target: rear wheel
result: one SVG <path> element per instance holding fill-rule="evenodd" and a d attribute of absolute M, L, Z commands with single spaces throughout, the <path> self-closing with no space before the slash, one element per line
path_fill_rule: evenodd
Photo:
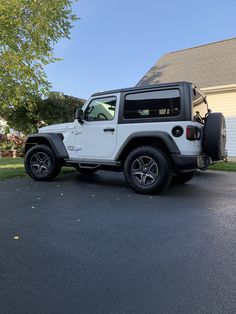
<path fill-rule="evenodd" d="M 150 194 L 161 191 L 168 187 L 171 181 L 172 176 L 172 172 L 171 165 L 169 161 L 168 156 L 160 149 L 154 147 L 146 146 L 141 147 L 137 148 L 130 153 L 125 161 L 124 166 L 124 172 L 127 183 L 136 191 L 140 193 L 146 194 Z"/>
<path fill-rule="evenodd" d="M 58 175 L 61 169 L 61 165 L 54 154 L 50 147 L 49 147 L 45 145 L 36 145 L 29 149 L 25 156 L 25 162 L 24 160 L 25 169 L 29 176 L 33 178 L 34 180 L 43 181 L 50 180 Z"/>

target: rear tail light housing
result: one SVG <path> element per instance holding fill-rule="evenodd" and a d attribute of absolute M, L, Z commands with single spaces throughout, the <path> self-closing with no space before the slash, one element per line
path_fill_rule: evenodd
<path fill-rule="evenodd" d="M 187 140 L 193 141 L 198 140 L 201 138 L 201 129 L 197 128 L 199 127 L 193 126 L 187 126 L 186 129 L 186 136 Z"/>

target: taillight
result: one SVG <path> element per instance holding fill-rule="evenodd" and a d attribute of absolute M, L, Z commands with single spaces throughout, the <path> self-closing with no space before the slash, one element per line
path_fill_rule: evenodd
<path fill-rule="evenodd" d="M 201 137 L 201 129 L 197 128 L 199 127 L 191 126 L 187 126 L 186 131 L 186 136 L 187 140 L 193 141 L 195 140 L 199 140 Z"/>

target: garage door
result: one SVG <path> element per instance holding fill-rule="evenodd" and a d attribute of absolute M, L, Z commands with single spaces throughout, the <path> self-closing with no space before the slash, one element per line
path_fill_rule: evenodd
<path fill-rule="evenodd" d="M 227 142 L 226 146 L 228 150 L 228 156 L 235 157 L 236 157 L 236 118 L 228 118 L 227 116 L 226 120 L 227 138 Z"/>

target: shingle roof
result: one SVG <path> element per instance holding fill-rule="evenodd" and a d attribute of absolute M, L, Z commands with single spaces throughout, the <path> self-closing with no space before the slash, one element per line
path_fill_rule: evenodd
<path fill-rule="evenodd" d="M 163 55 L 158 61 L 137 84 L 138 86 L 177 81 L 187 81 L 195 83 L 199 87 L 209 87 L 236 84 L 236 38 L 225 40 L 183 50 L 173 52 Z"/>

